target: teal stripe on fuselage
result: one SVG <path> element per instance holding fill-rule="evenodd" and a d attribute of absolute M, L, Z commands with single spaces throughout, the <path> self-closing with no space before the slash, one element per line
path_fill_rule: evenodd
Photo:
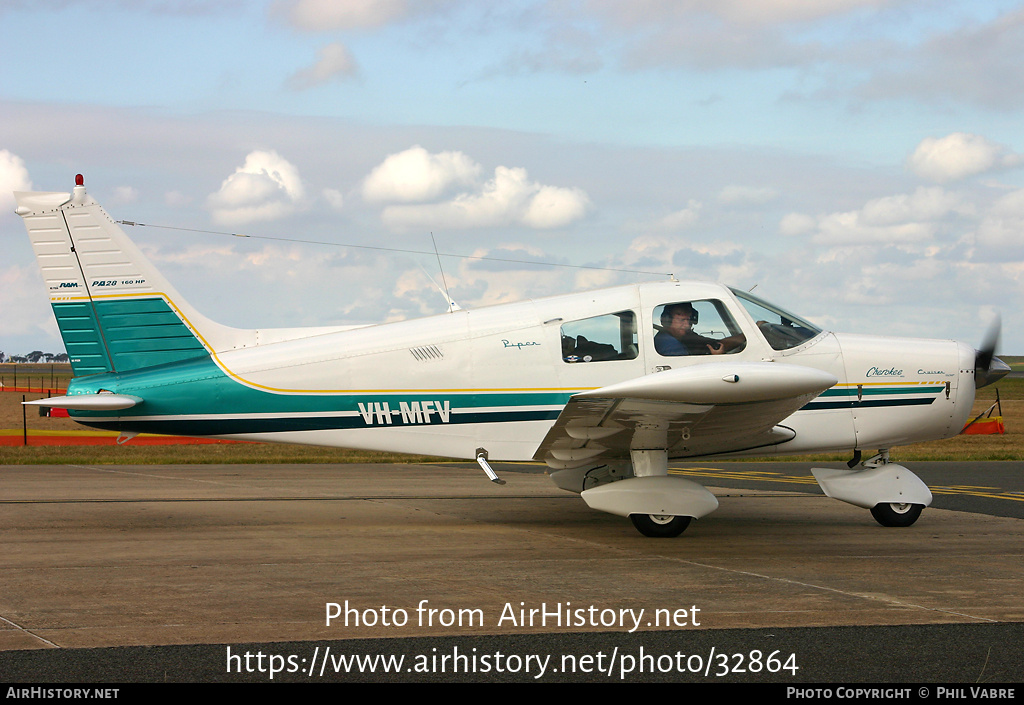
<path fill-rule="evenodd" d="M 800 411 L 813 411 L 843 409 L 859 409 L 931 405 L 945 389 L 945 385 L 914 386 L 886 387 L 848 387 L 828 389 L 803 407 Z M 888 397 L 886 398 L 865 398 L 867 397 Z"/>
<path fill-rule="evenodd" d="M 430 419 L 413 421 L 396 414 L 392 418 L 392 423 L 367 423 L 361 415 L 351 416 L 337 416 L 313 414 L 272 418 L 231 416 L 191 419 L 175 417 L 131 420 L 119 419 L 100 420 L 94 419 L 77 419 L 86 425 L 109 430 L 192 436 L 217 436 L 330 430 L 377 429 L 406 427 L 443 426 L 447 427 L 468 424 L 520 422 L 541 420 L 554 421 L 560 414 L 560 409 L 519 410 L 452 413 L 448 420 L 441 421 L 436 414 Z"/>
<path fill-rule="evenodd" d="M 819 397 L 848 396 L 906 395 L 913 394 L 925 394 L 929 393 L 934 394 L 941 392 L 945 389 L 944 385 L 932 386 L 892 387 L 863 387 L 861 390 L 855 387 L 833 388 L 824 391 Z"/>
<path fill-rule="evenodd" d="M 271 392 L 249 387 L 228 376 L 208 357 L 161 365 L 124 374 L 110 373 L 72 380 L 68 395 L 98 393 L 100 389 L 142 397 L 144 402 L 130 409 L 107 412 L 70 412 L 75 419 L 85 424 L 120 430 L 206 435 L 320 428 L 354 428 L 419 425 L 413 418 L 413 405 L 437 401 L 449 416 L 445 423 L 478 423 L 513 420 L 555 419 L 572 393 L 568 392 L 389 391 L 318 393 L 289 393 Z M 432 409 L 420 417 L 424 426 L 440 423 L 440 411 Z M 277 418 L 253 419 L 254 414 L 281 415 Z M 181 416 L 208 416 L 212 418 L 184 420 Z M 387 416 L 384 411 L 384 403 L 389 404 Z"/>

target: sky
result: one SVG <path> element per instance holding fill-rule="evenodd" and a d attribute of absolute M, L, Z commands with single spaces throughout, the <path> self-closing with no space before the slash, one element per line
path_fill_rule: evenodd
<path fill-rule="evenodd" d="M 63 349 L 11 191 L 71 191 L 76 173 L 113 218 L 150 224 L 126 229 L 190 303 L 212 319 L 241 328 L 374 323 L 440 313 L 447 307 L 435 280 L 464 308 L 673 276 L 720 281 L 756 293 L 829 330 L 959 340 L 978 345 L 999 314 L 1004 325 L 999 353 L 1024 355 L 1024 1 L 930 0 L 276 0 L 265 2 L 181 0 L 0 0 L 0 349 L 9 355 Z"/>

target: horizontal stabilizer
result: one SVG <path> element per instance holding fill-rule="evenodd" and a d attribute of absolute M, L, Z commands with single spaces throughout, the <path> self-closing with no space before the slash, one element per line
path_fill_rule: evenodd
<path fill-rule="evenodd" d="M 142 398 L 130 395 L 107 393 L 89 394 L 55 397 L 23 402 L 26 405 L 40 406 L 73 410 L 110 411 L 131 408 L 142 402 Z"/>

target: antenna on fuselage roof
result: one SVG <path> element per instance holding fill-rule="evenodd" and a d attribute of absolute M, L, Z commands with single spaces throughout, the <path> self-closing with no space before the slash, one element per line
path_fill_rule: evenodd
<path fill-rule="evenodd" d="M 445 276 L 441 262 L 440 255 L 437 248 L 436 241 L 431 230 L 430 234 L 434 252 L 438 262 L 439 269 L 444 287 L 442 292 L 448 304 L 448 312 L 451 313 L 461 309 L 451 298 L 449 294 Z"/>
<path fill-rule="evenodd" d="M 446 300 L 448 305 L 448 312 L 451 313 L 457 311 L 462 310 L 460 306 L 455 301 L 450 298 L 447 291 L 436 283 L 424 267 L 420 263 L 420 267 L 423 272 Z"/>

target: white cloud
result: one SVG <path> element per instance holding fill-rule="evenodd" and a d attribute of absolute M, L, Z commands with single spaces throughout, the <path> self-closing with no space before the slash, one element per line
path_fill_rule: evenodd
<path fill-rule="evenodd" d="M 158 265 L 174 265 L 191 268 L 198 268 L 224 271 L 228 269 L 237 269 L 237 263 L 241 258 L 232 245 L 226 243 L 193 245 L 182 248 L 162 247 L 147 245 L 142 248 L 145 255 L 152 261 Z"/>
<path fill-rule="evenodd" d="M 843 14 L 866 7 L 876 7 L 891 4 L 893 0 L 760 0 L 756 2 L 744 0 L 644 0 L 628 3 L 623 3 L 606 0 L 591 0 L 590 5 L 599 8 L 621 22 L 655 25 L 669 23 L 683 23 L 697 16 L 712 15 L 731 22 L 749 24 L 770 24 L 811 21 Z"/>
<path fill-rule="evenodd" d="M 324 198 L 335 211 L 341 211 L 344 206 L 344 195 L 337 189 L 326 188 L 321 192 Z"/>
<path fill-rule="evenodd" d="M 519 301 L 529 297 L 538 297 L 565 291 L 566 284 L 578 273 L 563 268 L 508 262 L 484 261 L 477 259 L 461 259 L 455 272 L 450 274 L 446 268 L 446 277 L 454 299 L 462 305 L 480 306 Z M 525 261 L 550 262 L 559 259 L 533 246 L 522 243 L 507 243 L 494 249 L 478 248 L 470 254 L 474 257 L 485 257 Z M 474 293 L 464 301 L 460 300 L 460 292 Z"/>
<path fill-rule="evenodd" d="M 432 200 L 443 195 L 455 187 L 472 185 L 476 182 L 482 170 L 481 166 L 462 153 L 452 151 L 430 154 L 423 147 L 416 145 L 402 152 L 390 155 L 363 180 L 362 195 L 367 201 L 420 202 Z"/>
<path fill-rule="evenodd" d="M 790 213 L 780 221 L 780 234 L 792 236 L 813 233 L 812 241 L 819 244 L 834 245 L 847 245 L 889 243 L 918 243 L 932 239 L 947 219 L 956 216 L 965 216 L 973 214 L 973 206 L 958 195 L 937 187 L 926 188 L 922 187 L 911 193 L 871 199 L 859 210 L 831 213 L 815 218 L 806 214 Z"/>
<path fill-rule="evenodd" d="M 797 213 L 790 213 L 783 217 L 779 226 L 779 230 L 782 235 L 791 236 L 806 234 L 813 231 L 817 223 L 816 219 L 809 215 Z"/>
<path fill-rule="evenodd" d="M 577 188 L 566 188 L 551 186 L 541 186 L 535 195 L 531 198 L 525 213 L 521 216 L 521 222 L 530 227 L 542 229 L 560 227 L 580 219 L 584 216 L 590 204 L 585 192 Z"/>
<path fill-rule="evenodd" d="M 132 203 L 138 199 L 138 190 L 131 186 L 120 186 L 115 188 L 110 203 L 117 205 Z"/>
<path fill-rule="evenodd" d="M 526 169 L 500 166 L 495 169 L 495 177 L 473 191 L 461 193 L 451 200 L 442 203 L 387 206 L 381 216 L 386 225 L 398 228 L 441 226 L 452 228 L 495 227 L 517 224 L 535 228 L 551 228 L 564 226 L 584 216 L 590 205 L 589 198 L 581 189 L 546 186 L 530 181 Z"/>
<path fill-rule="evenodd" d="M 1024 10 L 1011 4 L 998 9 L 988 4 L 974 3 L 978 8 L 986 8 L 991 19 L 972 20 L 967 17 L 933 33 L 923 40 L 910 43 L 888 42 L 865 43 L 853 55 L 861 66 L 869 68 L 871 74 L 858 91 L 861 96 L 871 99 L 926 101 L 952 107 L 969 103 L 1001 111 L 1017 111 L 1024 103 L 1024 76 L 1020 70 L 1024 54 Z"/>
<path fill-rule="evenodd" d="M 35 263 L 23 266 L 13 265 L 0 267 L 0 309 L 3 313 L 3 340 L 0 348 L 7 354 L 24 354 L 34 348 L 20 349 L 22 345 L 36 346 L 45 351 L 58 351 L 61 347 L 60 338 L 54 317 L 48 303 L 42 278 Z M 31 342 L 22 343 L 21 336 L 31 338 Z"/>
<path fill-rule="evenodd" d="M 1024 257 L 1024 239 L 1021 235 L 1024 230 L 1024 189 L 1018 189 L 998 199 L 980 222 L 974 236 L 975 250 L 971 253 L 976 258 L 983 261 L 999 261 L 1018 260 Z"/>
<path fill-rule="evenodd" d="M 893 4 L 899 0 L 769 0 L 754 2 L 747 0 L 642 0 L 627 3 L 614 0 L 589 0 L 583 6 L 590 22 L 597 21 L 603 24 L 608 33 L 622 35 L 625 64 L 633 69 L 654 66 L 689 66 L 702 70 L 737 66 L 747 68 L 804 65 L 820 62 L 823 56 L 838 56 L 834 44 L 843 45 L 841 40 L 828 43 L 817 41 L 814 33 L 807 31 L 809 27 L 839 25 L 858 12 Z"/>
<path fill-rule="evenodd" d="M 180 208 L 191 203 L 192 199 L 191 197 L 176 190 L 165 193 L 163 200 L 166 205 L 175 208 Z"/>
<path fill-rule="evenodd" d="M 730 185 L 723 188 L 718 195 L 718 199 L 721 203 L 729 205 L 763 205 L 777 198 L 778 192 L 774 189 L 767 187 L 754 187 L 734 185 Z"/>
<path fill-rule="evenodd" d="M 828 214 L 818 222 L 818 233 L 813 237 L 813 241 L 820 244 L 837 245 L 850 244 L 905 243 L 926 241 L 934 235 L 934 226 L 930 223 L 913 222 L 893 224 L 884 226 L 866 223 L 859 211 Z"/>
<path fill-rule="evenodd" d="M 611 266 L 622 267 L 645 272 L 651 275 L 670 274 L 681 280 L 716 281 L 732 285 L 749 286 L 748 282 L 757 282 L 758 254 L 740 244 L 723 240 L 703 242 L 696 238 L 679 238 L 670 234 L 658 235 L 646 234 L 633 239 Z"/>
<path fill-rule="evenodd" d="M 676 231 L 692 227 L 698 220 L 702 207 L 702 203 L 691 198 L 688 203 L 687 207 L 673 212 L 659 219 L 654 225 L 655 228 L 662 231 Z"/>
<path fill-rule="evenodd" d="M 907 165 L 918 176 L 940 183 L 958 180 L 981 173 L 1003 168 L 1009 168 L 1024 163 L 1022 156 L 1012 153 L 1005 146 L 993 143 L 981 136 L 960 132 L 956 132 L 941 138 L 925 137 L 908 158 Z"/>
<path fill-rule="evenodd" d="M 539 229 L 562 227 L 584 217 L 591 204 L 586 193 L 581 189 L 540 184 L 530 180 L 525 168 L 500 166 L 495 169 L 494 178 L 481 183 L 482 166 L 461 152 L 450 151 L 433 154 L 418 146 L 390 155 L 362 181 L 362 194 L 365 201 L 389 203 L 382 211 L 382 220 L 393 229 L 436 225 L 455 228 L 490 227 L 517 224 Z"/>
<path fill-rule="evenodd" d="M 317 60 L 312 66 L 299 70 L 288 79 L 288 86 L 295 90 L 302 90 L 333 81 L 351 77 L 357 73 L 357 66 L 349 51 L 342 43 L 334 42 L 320 49 L 317 53 Z"/>
<path fill-rule="evenodd" d="M 460 305 L 468 308 L 519 301 L 529 297 L 538 297 L 617 283 L 616 274 L 599 270 L 570 269 L 550 265 L 562 259 L 535 246 L 516 241 L 504 243 L 493 248 L 477 247 L 469 256 L 453 261 L 445 259 L 443 283 L 435 266 L 406 270 L 398 275 L 391 293 L 393 305 L 387 316 L 388 321 L 441 312 L 446 306 L 439 288 L 446 286 L 451 297 Z"/>
<path fill-rule="evenodd" d="M 967 214 L 972 208 L 958 195 L 938 187 L 922 188 L 917 189 L 913 194 L 902 194 L 874 199 L 867 202 L 861 212 L 862 221 L 869 225 L 889 225 L 914 221 L 932 221 L 940 219 L 951 213 Z"/>
<path fill-rule="evenodd" d="M 769 23 L 794 22 L 806 22 L 835 16 L 866 8 L 876 8 L 893 4 L 890 0 L 762 0 L 753 3 L 748 0 L 705 0 L 701 5 L 708 11 L 714 11 L 734 22 Z"/>
<path fill-rule="evenodd" d="M 294 212 L 304 197 L 304 188 L 296 167 L 273 151 L 262 151 L 256 150 L 247 155 L 245 163 L 223 182 L 219 190 L 208 197 L 207 203 L 215 222 L 228 225 L 281 218 Z"/>
<path fill-rule="evenodd" d="M 1013 217 L 1024 218 L 1024 189 L 1018 189 L 1003 196 L 996 201 L 993 207 L 993 212 L 999 215 Z"/>
<path fill-rule="evenodd" d="M 14 207 L 13 191 L 32 191 L 33 187 L 24 161 L 16 155 L 5 149 L 0 151 L 0 209 L 9 210 Z"/>
<path fill-rule="evenodd" d="M 563 70 L 617 63 L 624 68 L 645 70 L 650 67 L 687 67 L 698 71 L 792 67 L 804 69 L 784 95 L 850 99 L 940 102 L 953 108 L 969 103 L 1015 111 L 1024 103 L 1024 74 L 1018 69 L 1024 59 L 1024 13 L 1019 2 L 923 4 L 914 0 L 762 0 L 584 0 L 579 2 L 547 1 L 535 21 L 539 26 L 577 27 L 587 40 L 564 40 L 557 31 L 548 31 L 544 51 L 519 55 L 518 64 L 534 72 L 542 67 Z M 777 82 L 765 76 L 766 86 Z"/>
<path fill-rule="evenodd" d="M 291 23 L 299 29 L 316 32 L 377 27 L 405 16 L 409 11 L 407 0 L 345 0 L 341 3 L 337 0 L 295 0 L 283 6 Z"/>

